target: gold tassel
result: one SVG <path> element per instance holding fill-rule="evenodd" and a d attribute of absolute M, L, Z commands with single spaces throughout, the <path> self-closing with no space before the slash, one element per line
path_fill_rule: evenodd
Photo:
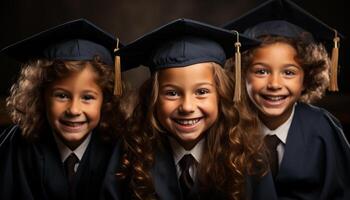
<path fill-rule="evenodd" d="M 122 94 L 122 87 L 121 72 L 121 68 L 120 55 L 119 57 L 116 53 L 115 57 L 115 74 L 114 95 L 119 96 L 123 95 Z M 119 38 L 117 38 L 117 44 L 115 50 L 114 48 L 114 52 L 115 54 L 119 49 Z"/>
<path fill-rule="evenodd" d="M 335 29 L 335 36 L 333 39 L 334 45 L 332 50 L 331 61 L 330 78 L 329 92 L 330 91 L 339 91 L 337 78 L 338 74 L 338 67 L 339 49 L 339 45 L 340 39 L 337 34 L 337 32 Z"/>
<path fill-rule="evenodd" d="M 238 102 L 237 103 L 241 101 L 241 55 L 240 50 L 241 44 L 239 41 L 239 34 L 237 31 L 233 31 L 237 38 L 237 40 L 234 45 L 235 47 L 235 87 L 234 98 L 234 102 Z"/>

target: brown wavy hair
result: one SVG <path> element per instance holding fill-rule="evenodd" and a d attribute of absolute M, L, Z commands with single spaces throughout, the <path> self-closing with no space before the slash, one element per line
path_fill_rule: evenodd
<path fill-rule="evenodd" d="M 247 175 L 257 175 L 261 176 L 265 174 L 267 170 L 267 165 L 265 161 L 264 147 L 258 129 L 258 121 L 257 117 L 253 116 L 243 100 L 239 105 L 233 103 L 234 90 L 233 81 L 223 68 L 213 62 L 212 66 L 214 78 L 219 99 L 219 113 L 218 118 L 211 128 L 206 132 L 206 141 L 202 160 L 198 169 L 198 177 L 201 194 L 205 194 L 211 191 L 219 192 L 229 199 L 245 199 L 245 182 Z M 159 73 L 155 72 L 150 79 L 145 82 L 140 89 L 139 100 L 132 116 L 130 117 L 128 133 L 124 137 L 124 151 L 122 159 L 122 170 L 116 175 L 120 178 L 126 180 L 133 199 L 157 199 L 150 171 L 154 163 L 155 153 L 164 149 L 162 138 L 166 134 L 156 117 L 156 105 L 158 102 L 159 85 L 158 80 Z M 247 95 L 243 94 L 243 99 L 247 98 Z"/>
<path fill-rule="evenodd" d="M 327 52 L 323 44 L 318 44 L 302 38 L 288 38 L 281 36 L 275 36 L 268 35 L 258 38 L 263 42 L 259 47 L 248 50 L 242 54 L 242 60 L 243 72 L 246 73 L 246 71 L 252 63 L 253 57 L 257 49 L 276 43 L 286 43 L 292 46 L 296 50 L 297 54 L 295 60 L 300 64 L 304 71 L 304 83 L 305 88 L 301 95 L 299 101 L 307 103 L 311 103 L 322 98 L 329 84 L 329 71 L 331 64 L 331 62 Z"/>
<path fill-rule="evenodd" d="M 103 92 L 103 102 L 101 110 L 101 118 L 96 130 L 103 134 L 105 139 L 115 138 L 116 132 L 121 131 L 121 126 L 124 120 L 124 112 L 120 105 L 120 100 L 113 95 L 114 87 L 114 74 L 113 67 L 107 65 L 100 61 L 99 57 L 95 57 L 93 61 L 66 61 L 58 60 L 36 59 L 23 64 L 18 80 L 12 86 L 10 90 L 10 96 L 6 99 L 7 105 L 12 121 L 20 126 L 23 136 L 30 140 L 36 139 L 49 128 L 49 125 L 46 116 L 44 97 L 44 90 L 54 81 L 68 76 L 73 72 L 81 71 L 88 65 L 90 65 L 97 75 L 96 83 L 100 86 Z"/>

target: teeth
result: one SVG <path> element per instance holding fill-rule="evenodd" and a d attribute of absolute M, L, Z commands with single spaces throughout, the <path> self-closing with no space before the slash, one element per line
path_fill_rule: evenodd
<path fill-rule="evenodd" d="M 66 121 L 62 122 L 62 123 L 68 126 L 70 126 L 74 127 L 82 125 L 84 122 L 71 122 Z"/>
<path fill-rule="evenodd" d="M 200 118 L 196 118 L 198 119 L 184 120 L 179 120 L 179 119 L 175 121 L 178 123 L 182 125 L 193 125 L 197 123 L 198 121 L 199 123 Z"/>
<path fill-rule="evenodd" d="M 265 98 L 273 101 L 278 101 L 284 99 L 284 97 L 282 96 L 265 96 Z"/>

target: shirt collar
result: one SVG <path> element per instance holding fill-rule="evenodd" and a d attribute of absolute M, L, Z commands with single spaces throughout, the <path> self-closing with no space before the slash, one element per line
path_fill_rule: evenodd
<path fill-rule="evenodd" d="M 171 148 L 172 146 L 174 160 L 177 165 L 180 160 L 181 160 L 183 156 L 187 154 L 191 154 L 195 159 L 198 163 L 200 163 L 204 146 L 204 142 L 205 140 L 203 137 L 191 150 L 187 150 L 182 147 L 174 138 L 170 137 L 168 137 L 170 142 Z"/>
<path fill-rule="evenodd" d="M 287 120 L 284 123 L 274 130 L 271 130 L 262 123 L 262 131 L 264 135 L 276 135 L 285 145 L 289 129 L 291 125 L 291 124 L 294 114 L 296 103 L 293 106 L 293 108 L 291 114 Z"/>
<path fill-rule="evenodd" d="M 63 162 L 64 162 L 71 153 L 74 153 L 80 161 L 82 158 L 84 154 L 91 139 L 91 131 L 89 134 L 83 142 L 73 151 L 69 148 L 59 139 L 55 133 L 53 133 L 56 143 L 60 153 L 62 163 Z"/>

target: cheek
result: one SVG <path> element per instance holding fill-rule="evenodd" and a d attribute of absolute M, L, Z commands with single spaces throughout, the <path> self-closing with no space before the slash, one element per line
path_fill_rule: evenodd
<path fill-rule="evenodd" d="M 300 80 L 302 81 L 298 83 L 295 87 L 296 92 L 299 93 L 300 96 L 302 93 L 305 89 L 305 87 L 302 80 Z"/>
<path fill-rule="evenodd" d="M 156 105 L 158 119 L 166 118 L 170 116 L 174 111 L 176 108 L 175 103 L 170 101 L 165 101 L 159 100 Z"/>
<path fill-rule="evenodd" d="M 253 84 L 248 78 L 245 83 L 245 85 L 247 93 L 249 96 L 250 98 L 253 94 L 253 92 L 255 88 L 253 85 Z"/>
<path fill-rule="evenodd" d="M 265 87 L 265 83 L 264 79 L 259 78 L 251 77 L 248 76 L 246 82 L 246 88 L 247 92 L 251 94 L 255 92 L 259 92 L 258 91 Z"/>
<path fill-rule="evenodd" d="M 101 117 L 101 115 L 102 105 L 100 104 L 96 104 L 96 105 L 89 108 L 87 114 L 88 112 L 88 116 L 96 121 L 99 121 Z"/>
<path fill-rule="evenodd" d="M 165 105 L 160 103 L 159 101 L 157 104 L 156 102 L 155 109 L 155 115 L 156 115 L 155 117 L 159 123 L 159 125 L 163 127 L 167 127 L 167 120 L 169 119 L 169 115 Z"/>
<path fill-rule="evenodd" d="M 211 118 L 215 118 L 215 120 L 218 116 L 219 109 L 218 107 L 219 101 L 218 103 L 218 97 L 216 95 L 212 97 L 204 102 L 201 107 L 205 109 L 203 109 L 206 114 L 211 116 Z"/>
<path fill-rule="evenodd" d="M 292 91 L 295 93 L 302 93 L 305 88 L 303 76 L 300 76 L 300 77 L 293 79 L 287 80 L 286 83 L 287 87 Z"/>
<path fill-rule="evenodd" d="M 63 106 L 50 100 L 46 100 L 45 103 L 45 107 L 47 116 L 49 119 L 50 120 L 54 118 L 59 116 L 63 111 L 64 113 L 64 108 L 62 108 Z"/>

